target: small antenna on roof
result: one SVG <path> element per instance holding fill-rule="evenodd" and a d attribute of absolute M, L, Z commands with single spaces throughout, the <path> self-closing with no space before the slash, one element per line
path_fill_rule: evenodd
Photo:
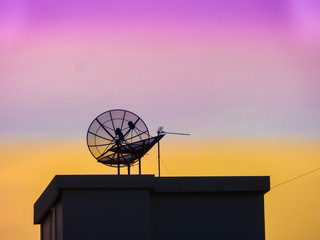
<path fill-rule="evenodd" d="M 157 133 L 158 137 L 162 135 L 168 134 L 177 135 L 182 135 L 189 136 L 190 134 L 185 133 L 169 132 L 163 131 L 163 126 L 162 126 L 158 128 Z M 158 168 L 159 178 L 160 176 L 160 142 L 158 141 Z"/>

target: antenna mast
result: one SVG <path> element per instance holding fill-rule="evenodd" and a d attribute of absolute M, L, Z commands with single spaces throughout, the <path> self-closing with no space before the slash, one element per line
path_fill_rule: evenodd
<path fill-rule="evenodd" d="M 157 135 L 160 136 L 162 134 L 180 135 L 188 136 L 191 134 L 183 133 L 169 132 L 163 131 L 163 127 L 161 127 L 163 126 L 159 127 L 157 131 Z M 158 143 L 158 172 L 160 178 L 160 142 L 158 141 L 157 145 Z"/>

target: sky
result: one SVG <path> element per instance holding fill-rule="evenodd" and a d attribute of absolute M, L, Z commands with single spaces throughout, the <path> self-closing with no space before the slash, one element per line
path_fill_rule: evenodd
<path fill-rule="evenodd" d="M 267 175 L 271 177 L 271 190 L 265 196 L 266 240 L 299 239 L 320 239 L 318 224 L 320 193 L 319 189 L 320 171 L 316 171 L 282 185 L 277 185 L 320 167 L 320 0 L 314 0 L 210 0 L 139 0 L 135 1 L 123 0 L 67 0 L 0 0 L 0 196 L 0 239 L 40 239 L 39 226 L 33 225 L 33 205 L 55 174 L 116 174 L 116 170 L 97 163 L 86 147 L 86 132 L 93 119 L 104 111 L 121 108 L 134 112 L 142 118 L 147 125 L 151 134 L 155 136 L 158 126 L 164 126 L 164 130 L 191 133 L 189 137 L 167 136 L 161 141 L 162 171 L 164 176 L 228 176 Z M 147 174 L 157 174 L 156 152 L 153 148 L 143 160 L 142 171 Z M 138 173 L 135 166 L 131 171 Z"/>

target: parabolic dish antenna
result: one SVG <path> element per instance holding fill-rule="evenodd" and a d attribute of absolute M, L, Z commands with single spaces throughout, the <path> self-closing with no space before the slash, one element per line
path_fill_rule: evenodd
<path fill-rule="evenodd" d="M 95 118 L 89 127 L 87 134 L 87 144 L 90 151 L 97 161 L 108 166 L 118 168 L 118 173 L 120 176 L 120 167 L 128 167 L 128 174 L 130 174 L 130 167 L 139 161 L 139 174 L 141 174 L 141 158 L 166 134 L 159 134 L 155 137 L 151 137 L 147 127 L 143 120 L 138 116 L 130 111 L 119 109 L 107 111 Z"/>

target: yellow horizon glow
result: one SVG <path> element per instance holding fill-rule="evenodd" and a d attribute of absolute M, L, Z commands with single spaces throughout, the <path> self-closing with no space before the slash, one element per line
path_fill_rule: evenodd
<path fill-rule="evenodd" d="M 189 138 L 179 138 L 179 142 L 168 139 L 161 141 L 161 176 L 229 176 L 266 175 L 271 176 L 271 186 L 273 186 L 312 170 L 320 167 L 320 141 L 278 140 L 205 140 L 199 141 Z M 17 239 L 40 239 L 40 227 L 33 225 L 33 205 L 55 175 L 62 174 L 116 174 L 118 170 L 97 163 L 88 150 L 84 141 L 75 140 L 73 141 L 57 142 L 51 141 L 19 143 L 1 143 L 0 154 L 1 158 L 0 179 L 0 209 L 2 217 L 0 219 L 0 236 L 2 240 Z M 320 178 L 319 171 L 270 190 L 265 196 L 266 240 L 301 239 L 315 240 L 320 238 L 317 218 L 320 214 L 320 191 L 318 185 Z M 155 146 L 142 160 L 142 174 L 153 174 L 157 176 L 157 151 Z M 132 167 L 132 173 L 137 175 L 138 167 Z M 126 169 L 122 169 L 121 174 L 127 174 Z"/>

